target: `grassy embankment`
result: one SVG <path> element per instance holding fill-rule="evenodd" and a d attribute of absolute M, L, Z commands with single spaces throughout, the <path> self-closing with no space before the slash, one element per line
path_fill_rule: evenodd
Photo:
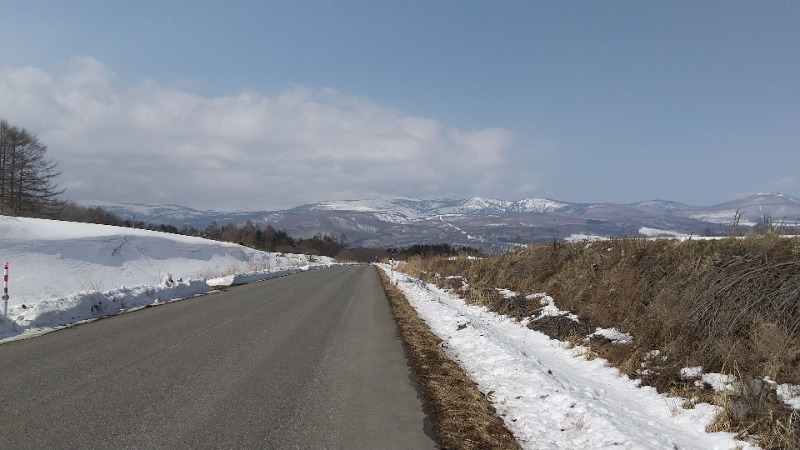
<path fill-rule="evenodd" d="M 734 431 L 744 438 L 752 438 L 765 448 L 800 448 L 800 416 L 778 401 L 774 389 L 762 381 L 766 375 L 778 383 L 800 384 L 800 239 L 769 235 L 715 240 L 664 240 L 624 239 L 586 243 L 557 243 L 479 260 L 464 258 L 412 259 L 402 269 L 412 275 L 458 292 L 467 301 L 516 318 L 537 317 L 541 304 L 525 298 L 526 294 L 545 292 L 555 298 L 558 307 L 579 315 L 580 323 L 562 317 L 532 321 L 530 326 L 555 338 L 589 347 L 588 357 L 601 356 L 632 378 L 638 378 L 662 392 L 686 398 L 685 408 L 703 400 L 724 408 L 708 431 Z M 733 374 L 741 381 L 735 392 L 719 393 L 691 379 L 681 379 L 680 368 L 702 366 L 705 372 Z M 596 327 L 615 328 L 633 335 L 631 344 L 615 344 L 603 338 L 586 338 Z M 506 288 L 521 294 L 514 299 L 505 299 L 495 288 Z"/>

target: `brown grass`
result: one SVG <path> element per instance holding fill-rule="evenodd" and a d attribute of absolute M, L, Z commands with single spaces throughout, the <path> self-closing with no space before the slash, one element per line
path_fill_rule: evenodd
<path fill-rule="evenodd" d="M 400 290 L 392 285 L 384 272 L 378 269 L 384 289 L 389 300 L 416 380 L 426 408 L 431 418 L 438 445 L 445 449 L 518 449 L 519 446 L 496 413 L 490 402 L 480 392 L 458 364 L 449 359 L 441 348 L 441 340 L 433 334 L 409 304 Z"/>
<path fill-rule="evenodd" d="M 447 288 L 447 276 L 460 276 L 470 286 L 466 292 L 459 292 L 467 301 L 519 319 L 536 315 L 540 304 L 525 299 L 524 294 L 545 292 L 554 297 L 559 308 L 577 314 L 582 322 L 577 325 L 558 318 L 532 322 L 531 326 L 563 341 L 578 332 L 581 339 L 597 326 L 617 328 L 634 336 L 633 344 L 621 345 L 592 340 L 591 349 L 630 376 L 638 378 L 662 392 L 683 392 L 687 395 L 712 399 L 707 392 L 678 377 L 680 367 L 703 366 L 707 372 L 734 373 L 743 380 L 770 377 L 779 383 L 800 384 L 800 239 L 768 235 L 705 241 L 622 239 L 589 243 L 555 243 L 480 260 L 412 259 L 402 269 L 413 275 Z M 720 417 L 714 427 L 757 437 L 764 447 L 800 448 L 800 430 L 797 416 L 776 400 L 770 398 L 769 406 L 753 409 L 747 417 Z M 513 299 L 502 298 L 494 288 L 507 288 L 523 294 Z M 659 350 L 665 358 L 645 359 L 650 350 Z M 728 410 L 722 398 L 716 402 Z"/>

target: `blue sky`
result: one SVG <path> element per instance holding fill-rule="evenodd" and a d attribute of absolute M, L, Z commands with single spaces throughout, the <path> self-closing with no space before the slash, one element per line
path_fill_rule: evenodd
<path fill-rule="evenodd" d="M 772 191 L 800 195 L 800 2 L 502 1 L 154 1 L 0 1 L 0 117 L 39 134 L 63 172 L 60 181 L 71 199 L 169 203 L 216 209 L 275 209 L 324 200 L 366 198 L 382 195 L 430 198 L 483 196 L 512 200 L 533 196 L 583 202 L 631 202 L 658 198 L 698 205 L 716 204 L 755 192 Z"/>

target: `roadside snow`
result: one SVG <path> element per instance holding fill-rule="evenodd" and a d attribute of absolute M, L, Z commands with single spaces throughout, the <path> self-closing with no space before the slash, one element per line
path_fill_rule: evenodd
<path fill-rule="evenodd" d="M 515 292 L 508 289 L 502 288 L 496 288 L 496 289 L 500 295 L 501 295 L 506 299 L 512 299 L 519 295 Z"/>
<path fill-rule="evenodd" d="M 127 286 L 144 285 L 159 285 L 167 274 L 176 279 L 210 279 L 229 275 L 253 272 L 282 270 L 332 262 L 331 258 L 320 258 L 315 262 L 305 255 L 279 254 L 258 251 L 238 245 L 199 238 L 129 228 L 48 220 L 0 216 L 0 263 L 10 262 L 9 287 L 10 305 L 32 303 L 43 299 L 60 298 L 78 292 L 89 290 L 107 291 Z"/>
<path fill-rule="evenodd" d="M 533 449 L 581 448 L 586 449 L 613 448 L 716 449 L 755 448 L 748 444 L 734 440 L 733 433 L 707 433 L 704 429 L 719 409 L 707 404 L 699 404 L 693 409 L 682 409 L 683 399 L 665 397 L 648 387 L 641 387 L 598 358 L 590 360 L 580 357 L 586 350 L 579 347 L 567 349 L 563 344 L 506 317 L 489 311 L 485 308 L 467 305 L 459 297 L 395 271 L 394 279 L 418 313 L 436 335 L 441 338 L 448 354 L 463 367 L 484 394 L 490 396 L 498 413 L 523 447 Z M 552 304 L 544 294 L 530 297 L 539 299 L 547 311 Z"/>
<path fill-rule="evenodd" d="M 252 283 L 278 277 L 298 273 L 309 269 L 307 265 L 303 267 L 295 267 L 283 269 L 254 271 L 256 272 L 239 273 L 206 280 L 207 285 L 214 287 L 233 286 Z"/>
<path fill-rule="evenodd" d="M 577 242 L 586 241 L 590 242 L 602 240 L 608 240 L 611 238 L 597 235 L 577 234 L 572 234 L 564 239 L 565 241 L 570 242 Z"/>
<path fill-rule="evenodd" d="M 9 290 L 8 315 L 3 317 L 0 305 L 0 339 L 16 339 L 38 334 L 75 323 L 116 314 L 138 308 L 208 293 L 215 287 L 243 284 L 294 273 L 316 267 L 327 267 L 335 262 L 330 258 L 303 255 L 267 253 L 232 244 L 197 238 L 137 229 L 39 219 L 0 216 L 0 264 L 9 262 Z"/>
<path fill-rule="evenodd" d="M 155 286 L 138 286 L 121 288 L 104 292 L 96 291 L 85 291 L 58 298 L 41 300 L 30 305 L 19 304 L 8 307 L 8 317 L 0 316 L 0 339 L 9 338 L 23 338 L 77 323 L 117 314 L 147 306 L 160 304 L 207 293 L 213 289 L 202 280 L 194 281 L 190 280 L 178 282 L 164 280 L 162 284 Z"/>
<path fill-rule="evenodd" d="M 627 344 L 633 342 L 633 337 L 629 333 L 625 333 L 620 331 L 615 328 L 597 328 L 595 332 L 589 336 L 594 336 L 603 337 L 614 343 L 618 343 Z"/>
<path fill-rule="evenodd" d="M 786 404 L 792 408 L 796 410 L 800 410 L 800 385 L 782 384 L 777 387 L 777 394 L 780 399 Z"/>
<path fill-rule="evenodd" d="M 532 320 L 538 320 L 545 317 L 552 316 L 563 316 L 578 323 L 579 319 L 578 316 L 567 311 L 564 311 L 558 308 L 555 304 L 555 300 L 550 296 L 544 293 L 534 293 L 526 296 L 526 299 L 531 300 L 538 300 L 541 307 L 542 307 L 538 316 Z"/>

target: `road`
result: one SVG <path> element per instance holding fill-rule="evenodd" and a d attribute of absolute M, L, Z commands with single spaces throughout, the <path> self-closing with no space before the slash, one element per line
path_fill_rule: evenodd
<path fill-rule="evenodd" d="M 325 269 L 233 288 L 227 291 L 124 314 L 26 340 L 0 345 L 0 445 L 4 448 L 388 448 L 436 448 L 426 431 L 425 417 L 413 383 L 391 313 L 374 267 L 360 266 Z"/>

